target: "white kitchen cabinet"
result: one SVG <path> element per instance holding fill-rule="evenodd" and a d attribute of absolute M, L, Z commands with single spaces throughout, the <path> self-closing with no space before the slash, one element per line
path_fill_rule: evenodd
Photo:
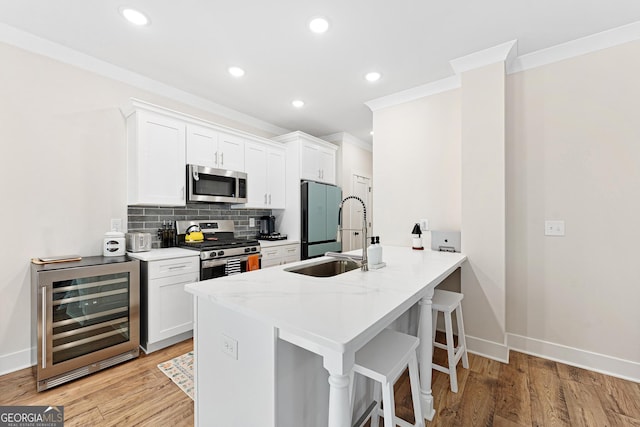
<path fill-rule="evenodd" d="M 145 110 L 136 110 L 127 118 L 128 172 L 127 183 L 128 187 L 127 198 L 128 205 L 184 206 L 186 202 L 185 193 L 185 164 L 186 126 L 184 122 L 168 116 Z"/>
<path fill-rule="evenodd" d="M 239 136 L 220 132 L 218 150 L 219 154 L 218 159 L 218 168 L 231 170 L 245 172 L 245 139 Z"/>
<path fill-rule="evenodd" d="M 193 302 L 192 295 L 184 291 L 184 285 L 199 281 L 199 253 L 195 252 L 193 256 L 141 262 L 141 327 L 140 340 L 141 346 L 146 353 L 150 353 L 174 344 L 192 336 L 193 324 Z"/>
<path fill-rule="evenodd" d="M 248 199 L 244 207 L 253 208 L 284 209 L 286 201 L 286 153 L 284 148 L 251 141 L 245 142 L 245 172 L 247 173 L 248 189 Z"/>
<path fill-rule="evenodd" d="M 244 171 L 245 167 L 244 150 L 244 139 L 236 135 L 220 132 L 212 128 L 193 124 L 188 124 L 187 129 L 186 156 L 186 163 L 214 168 L 238 171 Z"/>
<path fill-rule="evenodd" d="M 308 141 L 303 141 L 301 147 L 301 178 L 304 179 L 333 184 L 336 182 L 336 168 L 335 166 L 336 158 L 335 154 L 336 150 L 325 146 Z"/>
<path fill-rule="evenodd" d="M 262 257 L 261 262 L 261 268 L 265 268 L 278 265 L 282 265 L 300 260 L 300 243 L 290 243 L 276 246 L 272 246 L 268 243 L 260 245 L 266 245 L 261 248 L 261 253 Z"/>

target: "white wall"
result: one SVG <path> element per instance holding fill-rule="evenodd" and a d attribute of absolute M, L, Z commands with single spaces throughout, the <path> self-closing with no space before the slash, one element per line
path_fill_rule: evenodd
<path fill-rule="evenodd" d="M 640 378 L 640 284 L 637 265 L 640 209 L 640 87 L 637 80 L 640 73 L 640 42 L 633 42 L 511 75 L 507 81 L 508 130 L 507 159 L 507 309 L 507 326 L 510 333 L 529 338 L 520 346 L 539 344 L 556 344 L 635 362 L 636 378 Z M 560 219 L 565 221 L 566 233 L 565 237 L 544 237 L 544 219 Z"/>
<path fill-rule="evenodd" d="M 640 228 L 637 224 L 640 213 L 640 129 L 638 118 L 640 107 L 640 61 L 640 42 L 632 42 L 506 75 L 505 199 L 506 219 L 506 329 L 509 347 L 577 365 L 640 381 L 640 282 L 636 269 Z M 409 245 L 407 223 L 424 214 L 430 217 L 433 228 L 439 228 L 443 218 L 455 218 L 454 225 L 460 225 L 460 204 L 443 203 L 443 193 L 460 194 L 459 168 L 452 180 L 444 179 L 433 165 L 459 162 L 460 128 L 464 127 L 460 113 L 459 93 L 461 88 L 374 111 L 374 179 L 376 186 L 374 212 L 390 243 Z M 561 219 L 566 221 L 566 235 L 562 237 L 544 237 L 544 219 Z M 403 188 L 401 183 L 436 183 L 416 195 L 415 187 Z M 467 306 L 475 302 L 465 298 Z M 428 161 L 431 167 L 420 167 Z"/>
<path fill-rule="evenodd" d="M 438 230 L 461 230 L 461 165 L 460 90 L 453 90 L 403 104 L 375 111 L 373 115 L 374 134 L 373 151 L 374 195 L 373 214 L 375 219 L 373 232 L 390 245 L 411 246 L 411 227 L 422 218 L 428 219 L 430 228 Z M 425 247 L 430 247 L 430 234 L 423 235 Z"/>
<path fill-rule="evenodd" d="M 3 225 L 3 242 L 0 263 L 0 292 L 2 299 L 0 314 L 0 374 L 30 365 L 30 319 L 31 315 L 29 261 L 32 257 L 67 254 L 100 255 L 103 233 L 109 230 L 111 218 L 121 218 L 126 226 L 126 156 L 125 121 L 118 108 L 128 105 L 131 96 L 212 121 L 265 136 L 264 132 L 92 73 L 4 44 L 0 44 L 0 135 L 2 154 L 0 158 L 0 196 L 4 206 L 0 211 L 0 221 Z"/>

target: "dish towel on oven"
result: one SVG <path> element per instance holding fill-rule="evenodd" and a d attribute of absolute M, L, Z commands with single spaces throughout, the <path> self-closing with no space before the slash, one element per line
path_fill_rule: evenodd
<path fill-rule="evenodd" d="M 228 276 L 237 274 L 241 273 L 241 262 L 240 258 L 234 258 L 227 260 L 225 267 L 225 274 Z"/>
<path fill-rule="evenodd" d="M 248 256 L 247 265 L 247 271 L 251 271 L 260 269 L 260 255 L 254 254 L 255 255 L 250 255 Z"/>

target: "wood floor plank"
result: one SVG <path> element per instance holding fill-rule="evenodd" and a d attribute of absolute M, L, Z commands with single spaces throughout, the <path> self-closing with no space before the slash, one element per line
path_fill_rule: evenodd
<path fill-rule="evenodd" d="M 609 411 L 606 412 L 607 415 L 608 423 L 607 425 L 613 427 L 640 427 L 640 418 L 634 418 L 626 416 L 625 415 Z"/>
<path fill-rule="evenodd" d="M 529 391 L 529 380 L 528 357 L 520 353 L 513 352 L 510 356 L 510 363 L 501 365 L 497 384 L 496 397 L 496 415 L 504 419 L 520 425 L 531 425 L 531 401 Z"/>
<path fill-rule="evenodd" d="M 636 419 L 640 419 L 640 384 L 635 383 L 617 378 L 600 374 L 603 378 L 603 387 L 599 389 L 599 397 L 605 410 L 610 412 L 619 414 Z"/>
<path fill-rule="evenodd" d="M 560 363 L 556 363 L 556 367 L 560 378 L 566 380 L 576 381 L 586 385 L 603 386 L 603 375 L 592 371 Z"/>
<path fill-rule="evenodd" d="M 562 389 L 555 362 L 538 358 L 531 358 L 529 361 L 529 389 L 531 401 L 532 426 L 569 426 L 569 418 L 563 389 Z"/>
<path fill-rule="evenodd" d="M 508 419 L 504 418 L 499 415 L 495 414 L 493 418 L 493 422 L 492 427 L 523 427 L 527 426 L 527 427 L 531 426 L 531 423 L 521 424 L 512 421 Z"/>
<path fill-rule="evenodd" d="M 565 395 L 570 422 L 572 425 L 576 425 L 588 427 L 600 427 L 608 425 L 607 417 L 598 396 L 598 390 L 595 386 L 583 384 L 576 381 L 566 380 L 562 382 Z"/>
<path fill-rule="evenodd" d="M 460 407 L 456 417 L 456 425 L 463 426 L 491 426 L 493 423 L 493 417 L 495 410 L 495 400 L 497 384 L 497 379 L 490 376 L 484 375 L 471 371 L 466 380 L 464 392 L 460 401 Z"/>

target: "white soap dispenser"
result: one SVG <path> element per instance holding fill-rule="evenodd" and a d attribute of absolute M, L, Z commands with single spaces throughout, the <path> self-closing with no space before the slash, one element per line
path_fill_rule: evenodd
<path fill-rule="evenodd" d="M 375 244 L 377 255 L 376 253 L 377 259 L 377 264 L 383 264 L 382 257 L 383 251 L 382 247 L 380 243 L 380 238 L 381 237 L 377 236 L 375 238 Z"/>
<path fill-rule="evenodd" d="M 376 264 L 377 262 L 375 259 L 375 239 L 372 235 L 370 238 L 371 241 L 370 244 L 366 249 L 367 253 L 367 258 L 369 267 L 370 267 Z"/>

